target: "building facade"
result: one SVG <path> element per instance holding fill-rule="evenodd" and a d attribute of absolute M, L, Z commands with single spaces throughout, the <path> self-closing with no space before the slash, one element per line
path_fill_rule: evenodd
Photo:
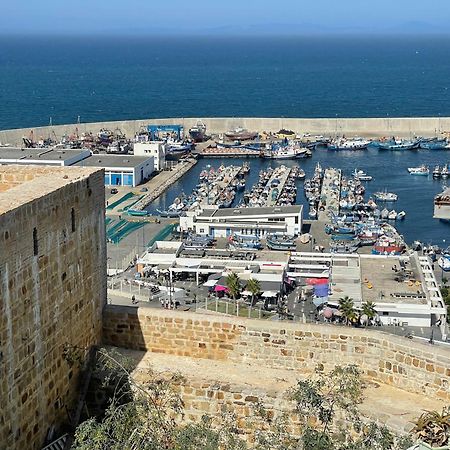
<path fill-rule="evenodd" d="M 2 166 L 0 170 L 0 394 L 2 406 L 0 410 L 0 449 L 40 449 L 47 440 L 56 436 L 62 424 L 67 422 L 76 405 L 79 379 L 80 363 L 69 356 L 76 354 L 83 360 L 90 346 L 101 343 L 102 311 L 106 298 L 106 258 L 104 205 L 105 201 L 103 171 L 94 169 L 32 166 Z"/>
<path fill-rule="evenodd" d="M 284 233 L 292 235 L 297 235 L 301 233 L 302 225 L 302 215 L 303 209 L 302 205 L 294 205 L 296 206 L 252 208 L 226 208 L 220 209 L 216 207 L 209 207 L 194 211 L 188 211 L 185 217 L 180 217 L 180 226 L 182 231 L 191 231 L 198 234 L 207 235 L 214 237 L 227 237 L 233 234 L 264 236 L 271 233 Z"/>
<path fill-rule="evenodd" d="M 133 144 L 134 154 L 136 156 L 144 156 L 153 157 L 155 171 L 162 171 L 165 167 L 165 158 L 167 150 L 167 144 L 163 141 L 148 141 L 144 142 L 136 142 Z"/>

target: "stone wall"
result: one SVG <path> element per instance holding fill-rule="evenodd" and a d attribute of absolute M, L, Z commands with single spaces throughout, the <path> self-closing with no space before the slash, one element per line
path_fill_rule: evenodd
<path fill-rule="evenodd" d="M 201 120 L 206 124 L 208 133 L 223 133 L 237 127 L 242 127 L 252 131 L 259 131 L 276 132 L 283 128 L 292 130 L 298 133 L 305 133 L 329 135 L 356 135 L 372 137 L 393 136 L 409 137 L 416 135 L 433 136 L 440 132 L 450 132 L 450 117 L 431 117 L 397 118 L 393 117 L 375 118 L 247 118 L 227 117 L 225 118 L 205 118 Z M 50 136 L 53 132 L 60 138 L 66 134 L 73 134 L 76 129 L 79 133 L 90 132 L 96 133 L 102 128 L 113 130 L 118 128 L 130 138 L 143 127 L 149 124 L 181 124 L 186 131 L 197 123 L 197 118 L 165 118 L 159 119 L 151 118 L 145 119 L 63 125 L 7 130 L 0 130 L 0 144 L 22 145 L 22 137 L 33 137 L 34 141 Z"/>
<path fill-rule="evenodd" d="M 100 341 L 102 328 L 101 317 L 106 295 L 106 270 L 103 172 L 95 169 L 0 166 L 0 185 L 9 186 L 0 196 L 0 449 L 40 449 L 50 428 L 56 429 L 67 420 L 77 395 L 79 369 L 76 364 L 71 366 L 64 355 L 65 349 L 86 348 Z"/>
<path fill-rule="evenodd" d="M 144 308 L 137 309 L 107 305 L 104 315 L 103 341 L 107 344 L 125 348 L 184 357 L 199 358 L 249 364 L 257 370 L 264 367 L 285 369 L 304 372 L 311 372 L 319 362 L 328 371 L 338 364 L 357 364 L 364 373 L 372 379 L 407 391 L 446 401 L 450 401 L 450 351 L 445 348 L 430 345 L 375 331 L 332 326 L 292 323 L 280 323 L 205 315 L 203 316 L 193 313 Z"/>

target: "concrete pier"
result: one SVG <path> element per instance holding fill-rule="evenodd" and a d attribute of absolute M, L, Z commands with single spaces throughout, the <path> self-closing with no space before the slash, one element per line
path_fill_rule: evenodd
<path fill-rule="evenodd" d="M 241 167 L 232 166 L 230 167 L 226 167 L 224 171 L 225 172 L 222 180 L 218 180 L 211 182 L 215 184 L 212 190 L 208 192 L 208 196 L 202 202 L 202 206 L 208 205 L 212 205 L 216 204 L 220 197 L 223 192 L 229 187 L 231 183 L 238 175 L 242 169 Z"/>
<path fill-rule="evenodd" d="M 291 172 L 291 169 L 284 166 L 276 168 L 273 173 L 267 184 L 270 188 L 269 194 L 265 206 L 269 207 L 276 206 L 277 201 L 283 191 L 285 185 Z M 275 187 L 271 187 L 272 182 L 277 179 L 281 182 Z M 278 189 L 278 194 L 274 198 L 272 197 L 274 189 Z"/>
<path fill-rule="evenodd" d="M 450 117 L 380 118 L 239 118 L 226 117 L 228 118 L 203 118 L 208 134 L 221 134 L 233 129 L 240 127 L 253 131 L 275 133 L 282 129 L 289 129 L 299 134 L 322 135 L 332 136 L 336 135 L 359 136 L 374 138 L 385 136 L 395 136 L 410 138 L 414 136 L 433 136 L 450 131 Z M 128 137 L 132 137 L 144 126 L 151 124 L 159 125 L 168 124 L 178 124 L 184 126 L 185 133 L 198 122 L 197 118 L 150 118 L 146 119 L 60 125 L 26 128 L 0 131 L 0 144 L 22 145 L 22 137 L 30 137 L 31 132 L 35 140 L 55 134 L 59 138 L 66 134 L 73 134 L 76 129 L 81 133 L 91 132 L 96 133 L 102 128 L 114 130 L 118 128 Z"/>
<path fill-rule="evenodd" d="M 330 168 L 325 170 L 322 186 L 321 197 L 319 203 L 318 219 L 322 222 L 327 221 L 329 211 L 338 216 L 339 210 L 341 180 L 341 170 L 339 169 Z"/>

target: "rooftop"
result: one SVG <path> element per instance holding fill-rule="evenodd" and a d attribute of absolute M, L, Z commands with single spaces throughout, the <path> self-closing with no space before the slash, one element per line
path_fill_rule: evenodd
<path fill-rule="evenodd" d="M 113 167 L 122 168 L 133 168 L 142 164 L 153 158 L 151 157 L 147 157 L 128 155 L 95 154 L 74 164 L 75 166 L 90 167 L 109 168 Z"/>
<path fill-rule="evenodd" d="M 30 148 L 32 149 L 22 148 L 7 147 L 5 148 L 0 148 L 0 160 L 23 160 L 25 164 L 27 160 L 34 161 L 38 160 L 47 161 L 57 161 L 61 160 L 63 161 L 71 159 L 78 156 L 82 157 L 85 154 L 90 151 L 86 149 L 42 149 Z"/>
<path fill-rule="evenodd" d="M 232 217 L 255 216 L 277 215 L 294 214 L 300 214 L 302 210 L 303 206 L 301 205 L 295 205 L 293 206 L 289 206 L 281 207 L 283 206 L 269 207 L 247 208 L 226 208 L 214 209 L 212 208 L 204 209 L 198 217 Z"/>
<path fill-rule="evenodd" d="M 92 168 L 56 167 L 42 166 L 12 165 L 4 166 L 0 165 L 0 215 L 19 207 L 22 205 L 44 196 L 66 185 L 86 178 L 98 171 Z"/>

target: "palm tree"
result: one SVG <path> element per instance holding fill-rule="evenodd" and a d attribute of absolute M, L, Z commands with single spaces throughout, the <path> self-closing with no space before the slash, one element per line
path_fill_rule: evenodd
<path fill-rule="evenodd" d="M 354 303 L 353 299 L 352 299 L 347 296 L 339 299 L 339 309 L 341 312 L 346 324 L 348 325 L 355 320 L 357 316 L 356 311 L 354 307 Z"/>
<path fill-rule="evenodd" d="M 255 296 L 259 295 L 261 291 L 260 283 L 259 280 L 253 279 L 249 279 L 247 283 L 246 288 L 252 295 L 252 307 L 254 303 Z"/>
<path fill-rule="evenodd" d="M 370 324 L 371 320 L 377 315 L 376 306 L 374 302 L 370 301 L 367 301 L 362 304 L 362 314 L 366 315 L 368 319 L 368 323 Z"/>
<path fill-rule="evenodd" d="M 240 293 L 241 289 L 241 286 L 239 277 L 236 273 L 232 272 L 226 277 L 226 283 L 229 293 L 234 300 L 236 300 L 236 299 Z"/>

